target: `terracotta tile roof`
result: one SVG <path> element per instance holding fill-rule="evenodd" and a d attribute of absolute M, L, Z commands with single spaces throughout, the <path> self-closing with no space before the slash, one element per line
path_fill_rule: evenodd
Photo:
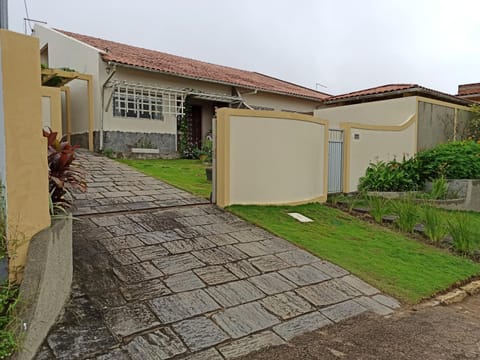
<path fill-rule="evenodd" d="M 476 95 L 480 94 L 480 83 L 472 83 L 470 84 L 463 84 L 458 86 L 458 96 Z"/>
<path fill-rule="evenodd" d="M 386 98 L 399 97 L 410 93 L 416 95 L 439 99 L 449 102 L 465 105 L 471 104 L 471 102 L 456 96 L 431 89 L 414 84 L 390 84 L 376 87 L 343 94 L 329 97 L 323 101 L 326 105 L 342 103 L 350 103 L 368 101 L 378 100 Z"/>
<path fill-rule="evenodd" d="M 276 93 L 315 100 L 322 100 L 329 97 L 330 95 L 252 71 L 247 71 L 191 59 L 160 52 L 93 37 L 55 29 L 57 31 L 94 47 L 103 52 L 102 57 L 104 61 L 109 61 L 178 76 L 242 87 L 250 89 L 256 89 L 267 92 Z"/>
<path fill-rule="evenodd" d="M 414 84 L 390 84 L 367 89 L 352 92 L 338 95 L 332 96 L 327 100 L 334 100 L 350 98 L 362 96 L 373 95 L 392 92 L 397 91 L 411 89 L 418 87 L 418 85 Z"/>

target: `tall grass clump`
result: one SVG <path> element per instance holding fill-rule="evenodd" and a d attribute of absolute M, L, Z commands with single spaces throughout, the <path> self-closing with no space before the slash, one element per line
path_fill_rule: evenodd
<path fill-rule="evenodd" d="M 465 213 L 458 213 L 448 219 L 447 223 L 448 231 L 451 236 L 453 240 L 453 246 L 458 252 L 469 255 L 474 253 L 476 251 L 480 250 L 480 233 L 479 229 L 476 229 Z"/>
<path fill-rule="evenodd" d="M 444 176 L 441 177 L 433 180 L 432 183 L 432 189 L 430 193 L 430 197 L 435 200 L 445 199 L 447 198 L 448 190 L 448 183 Z"/>
<path fill-rule="evenodd" d="M 437 243 L 444 239 L 447 234 L 447 225 L 444 213 L 430 204 L 425 204 L 422 208 L 422 222 L 424 226 L 424 233 L 432 242 Z"/>
<path fill-rule="evenodd" d="M 393 207 L 395 212 L 398 217 L 395 222 L 395 225 L 403 232 L 409 233 L 413 233 L 415 225 L 416 225 L 419 219 L 419 214 L 418 207 L 414 200 L 413 196 L 409 196 L 405 198 L 394 202 Z"/>
<path fill-rule="evenodd" d="M 389 200 L 383 197 L 379 196 L 369 196 L 367 199 L 369 209 L 370 213 L 376 223 L 382 223 L 383 217 L 387 214 L 388 210 L 388 208 Z"/>

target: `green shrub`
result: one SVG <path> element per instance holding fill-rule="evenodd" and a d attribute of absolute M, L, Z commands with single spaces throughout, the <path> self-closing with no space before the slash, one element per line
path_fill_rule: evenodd
<path fill-rule="evenodd" d="M 434 148 L 420 152 L 415 157 L 418 163 L 419 175 L 421 183 L 427 181 L 444 177 L 448 179 L 480 179 L 480 144 L 473 141 L 457 141 L 439 145 Z"/>
<path fill-rule="evenodd" d="M 418 189 L 418 181 L 419 183 L 417 164 L 415 159 L 412 158 L 401 162 L 394 160 L 387 162 L 381 161 L 376 163 L 372 163 L 367 169 L 364 177 L 360 178 L 359 183 L 359 191 L 413 191 Z"/>
<path fill-rule="evenodd" d="M 446 223 L 444 214 L 439 210 L 431 205 L 427 204 L 422 207 L 422 222 L 424 226 L 424 232 L 427 237 L 433 242 L 437 243 L 441 241 L 447 234 Z"/>
<path fill-rule="evenodd" d="M 402 232 L 412 233 L 419 219 L 419 214 L 418 207 L 414 200 L 412 196 L 410 196 L 404 199 L 395 201 L 393 204 L 394 211 L 398 217 L 395 222 L 395 224 Z"/>
<path fill-rule="evenodd" d="M 476 251 L 480 250 L 480 234 L 478 230 L 474 226 L 467 215 L 463 213 L 458 213 L 453 216 L 447 221 L 448 231 L 452 237 L 453 241 L 453 245 L 456 250 L 462 253 L 467 254 L 471 254 Z"/>

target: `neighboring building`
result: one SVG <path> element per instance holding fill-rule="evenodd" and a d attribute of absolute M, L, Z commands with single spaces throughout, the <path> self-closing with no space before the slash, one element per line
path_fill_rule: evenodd
<path fill-rule="evenodd" d="M 431 148 L 440 143 L 464 138 L 464 130 L 472 114 L 469 110 L 471 101 L 413 84 L 392 84 L 330 97 L 324 101 L 314 114 L 318 117 L 327 120 L 331 129 L 342 129 L 344 134 L 343 164 L 336 166 L 343 181 L 342 191 L 349 192 L 356 191 L 359 179 L 365 172 L 370 163 L 378 161 L 400 160 L 404 157 L 410 157 L 420 150 Z M 335 172 L 335 165 L 331 164 L 330 170 Z"/>
<path fill-rule="evenodd" d="M 185 114 L 187 98 L 189 103 L 188 120 L 188 135 L 191 142 L 199 145 L 212 130 L 212 120 L 216 107 L 229 107 L 287 111 L 311 114 L 321 101 L 330 95 L 258 73 L 217 65 L 92 37 L 49 28 L 45 26 L 35 25 L 34 33 L 40 40 L 42 62 L 52 68 L 68 67 L 77 71 L 93 75 L 95 120 L 94 125 L 94 150 L 108 149 L 118 152 L 127 153 L 131 147 L 156 147 L 164 154 L 173 154 L 177 149 L 179 119 Z M 88 135 L 87 111 L 84 85 L 74 81 L 70 84 L 72 96 L 72 141 L 86 147 Z"/>
<path fill-rule="evenodd" d="M 467 84 L 459 85 L 458 88 L 458 95 L 456 96 L 475 102 L 480 102 L 480 83 L 470 83 L 472 84 Z"/>

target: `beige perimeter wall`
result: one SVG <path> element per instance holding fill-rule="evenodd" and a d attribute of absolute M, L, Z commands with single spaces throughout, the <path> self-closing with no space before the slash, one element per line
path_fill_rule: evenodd
<path fill-rule="evenodd" d="M 5 144 L 4 165 L 6 174 L 2 175 L 5 180 L 7 216 L 7 230 L 10 279 L 14 281 L 21 281 L 23 268 L 25 263 L 30 240 L 33 235 L 50 225 L 48 182 L 48 173 L 46 141 L 42 136 L 42 107 L 40 77 L 39 43 L 37 39 L 4 30 L 0 30 L 1 87 L 2 91 L 0 111 L 4 128 L 2 132 L 5 138 Z"/>
<path fill-rule="evenodd" d="M 315 116 L 328 120 L 331 128 L 344 130 L 344 151 L 343 192 L 350 192 L 357 191 L 359 179 L 363 176 L 370 163 L 381 161 L 389 161 L 395 158 L 401 160 L 404 156 L 408 158 L 414 155 L 417 150 L 417 96 L 400 98 L 349 105 L 319 109 L 314 112 Z"/>
<path fill-rule="evenodd" d="M 224 108 L 217 111 L 217 151 L 216 194 L 217 204 L 222 207 L 234 204 L 295 204 L 316 201 L 325 201 L 327 193 L 328 157 L 328 126 L 326 122 L 311 116 L 282 112 L 229 109 Z"/>

